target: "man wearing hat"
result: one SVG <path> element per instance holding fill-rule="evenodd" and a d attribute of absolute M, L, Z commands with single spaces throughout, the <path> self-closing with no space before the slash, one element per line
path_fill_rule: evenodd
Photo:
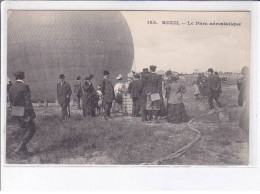
<path fill-rule="evenodd" d="M 135 74 L 134 77 L 134 81 L 131 82 L 128 88 L 128 92 L 129 92 L 132 99 L 133 104 L 132 109 L 132 117 L 139 117 L 140 107 L 140 100 L 142 92 L 143 85 L 143 81 L 141 79 L 140 81 L 140 76 L 139 74 Z"/>
<path fill-rule="evenodd" d="M 154 116 L 155 123 L 158 123 L 158 115 L 160 108 L 160 99 L 153 98 L 152 96 L 160 96 L 160 93 L 162 89 L 162 82 L 160 76 L 155 73 L 157 67 L 152 65 L 151 67 L 150 65 L 150 72 L 142 76 L 144 80 L 143 94 L 144 92 L 147 96 L 146 106 L 146 110 L 148 115 L 148 123 L 149 121 L 150 123 Z"/>
<path fill-rule="evenodd" d="M 72 93 L 72 91 L 70 85 L 70 84 L 65 81 L 65 76 L 64 74 L 60 74 L 59 79 L 60 77 L 60 81 L 57 85 L 57 98 L 58 102 L 61 106 L 62 110 L 62 114 L 61 118 L 62 120 L 69 116 L 68 113 L 69 109 L 70 97 Z"/>
<path fill-rule="evenodd" d="M 17 119 L 21 128 L 25 128 L 26 130 L 21 141 L 18 146 L 15 150 L 15 154 L 16 153 L 24 157 L 27 157 L 32 155 L 32 153 L 27 151 L 27 145 L 34 135 L 36 130 L 35 122 L 34 120 L 36 117 L 32 104 L 31 98 L 30 89 L 28 85 L 24 84 L 25 75 L 24 72 L 20 71 L 15 73 L 14 74 L 16 81 L 13 86 L 10 87 L 9 94 L 10 98 L 10 102 L 12 105 L 12 113 L 13 117 Z"/>
<path fill-rule="evenodd" d="M 208 100 L 210 108 L 211 109 L 213 109 L 214 108 L 213 103 L 213 99 L 214 99 L 218 106 L 221 107 L 222 107 L 221 103 L 219 101 L 218 96 L 219 98 L 219 93 L 221 85 L 220 78 L 213 74 L 213 69 L 211 68 L 209 68 L 208 71 L 209 74 L 207 84 L 208 84 L 209 92 L 209 96 Z"/>
<path fill-rule="evenodd" d="M 80 104 L 80 100 L 83 94 L 82 88 L 81 77 L 82 76 L 78 76 L 77 79 L 77 81 L 74 86 L 74 93 L 77 99 L 78 107 L 78 109 L 81 109 Z"/>
<path fill-rule="evenodd" d="M 150 73 L 148 69 L 149 68 L 144 68 L 142 72 L 141 73 L 142 89 L 141 95 L 140 98 L 140 104 L 142 120 L 144 122 L 148 121 L 147 116 L 147 112 L 146 108 L 147 104 L 147 77 Z"/>
<path fill-rule="evenodd" d="M 142 72 L 140 73 L 141 77 L 142 86 L 142 90 L 140 98 L 140 105 L 141 111 L 142 121 L 144 122 L 148 121 L 147 118 L 147 112 L 146 108 L 147 98 L 146 87 L 147 89 L 146 84 L 146 76 L 147 74 L 148 76 L 149 72 L 148 68 L 144 68 Z"/>
<path fill-rule="evenodd" d="M 89 75 L 91 76 L 85 78 L 85 83 L 83 85 L 83 89 L 84 93 L 82 98 L 83 102 L 83 115 L 84 117 L 89 116 L 94 117 L 95 115 L 95 99 L 96 93 L 92 83 L 91 80 L 94 76 L 93 75 Z"/>
<path fill-rule="evenodd" d="M 101 90 L 103 97 L 103 104 L 105 108 L 105 119 L 111 118 L 110 112 L 111 112 L 112 103 L 115 98 L 114 88 L 109 78 L 110 73 L 108 71 L 104 71 L 103 76 L 104 74 L 104 78 L 101 83 Z"/>

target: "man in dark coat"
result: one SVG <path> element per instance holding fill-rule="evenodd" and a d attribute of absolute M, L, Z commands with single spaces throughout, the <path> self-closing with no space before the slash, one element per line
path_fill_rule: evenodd
<path fill-rule="evenodd" d="M 111 118 L 110 112 L 111 112 L 112 103 L 115 98 L 114 88 L 109 78 L 110 73 L 108 71 L 104 71 L 104 78 L 101 84 L 101 90 L 103 97 L 103 105 L 105 108 L 105 119 Z"/>
<path fill-rule="evenodd" d="M 140 98 L 140 101 L 142 121 L 144 122 L 148 121 L 147 116 L 147 112 L 146 108 L 147 104 L 147 87 L 146 80 L 147 74 L 149 74 L 148 68 L 144 68 L 142 72 L 141 73 L 142 90 Z"/>
<path fill-rule="evenodd" d="M 74 86 L 74 93 L 77 99 L 78 107 L 78 109 L 81 109 L 80 104 L 80 100 L 83 94 L 81 81 L 81 77 L 79 75 L 77 78 L 77 81 Z"/>
<path fill-rule="evenodd" d="M 220 78 L 213 74 L 213 69 L 211 68 L 209 68 L 208 71 L 209 74 L 207 84 L 209 88 L 209 96 L 208 100 L 210 108 L 211 109 L 213 109 L 214 108 L 213 103 L 213 99 L 214 99 L 218 106 L 221 107 L 222 107 L 221 103 L 219 101 L 218 96 L 219 98 L 220 86 L 221 88 Z"/>
<path fill-rule="evenodd" d="M 32 104 L 31 98 L 30 89 L 28 85 L 24 84 L 25 75 L 24 72 L 19 71 L 21 72 L 14 73 L 14 74 L 16 81 L 13 86 L 10 87 L 9 92 L 10 102 L 12 105 L 12 113 L 17 107 L 24 109 L 23 114 L 18 116 L 13 113 L 12 114 L 18 121 L 21 128 L 25 128 L 26 130 L 21 141 L 18 146 L 15 150 L 15 153 L 19 154 L 24 157 L 30 156 L 33 154 L 27 150 L 27 145 L 30 141 L 34 135 L 36 130 L 35 122 L 34 120 L 36 117 Z"/>
<path fill-rule="evenodd" d="M 134 77 L 134 79 L 130 84 L 128 88 L 128 92 L 130 93 L 130 96 L 132 99 L 133 104 L 132 109 L 132 116 L 135 117 L 139 117 L 140 107 L 140 99 L 142 91 L 143 86 L 143 82 L 144 81 L 140 80 L 140 76 L 139 74 L 135 74 Z"/>
<path fill-rule="evenodd" d="M 70 84 L 65 81 L 65 76 L 64 74 L 60 74 L 60 78 L 61 82 L 57 84 L 57 98 L 58 102 L 61 106 L 62 110 L 62 120 L 69 116 L 68 114 L 68 110 L 70 101 L 70 97 L 72 93 L 72 91 L 70 85 Z"/>
<path fill-rule="evenodd" d="M 83 102 L 83 115 L 84 117 L 89 116 L 94 117 L 95 115 L 95 102 L 96 92 L 92 83 L 91 80 L 94 76 L 93 75 L 89 75 L 91 76 L 85 78 L 85 83 L 84 83 L 82 88 L 83 88 L 84 93 L 82 98 Z"/>
<path fill-rule="evenodd" d="M 160 76 L 155 73 L 157 67 L 152 65 L 151 67 L 150 65 L 150 72 L 142 76 L 145 81 L 145 85 L 143 89 L 147 95 L 147 104 L 146 108 L 148 115 L 148 122 L 152 122 L 151 121 L 154 115 L 155 124 L 156 123 L 158 123 L 158 115 L 160 108 L 160 99 L 156 100 L 151 99 L 151 95 L 156 95 L 154 94 L 160 95 L 160 94 L 162 91 L 162 84 Z"/>

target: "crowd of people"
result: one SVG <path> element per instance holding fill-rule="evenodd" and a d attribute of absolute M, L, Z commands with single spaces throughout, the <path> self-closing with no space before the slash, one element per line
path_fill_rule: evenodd
<path fill-rule="evenodd" d="M 166 117 L 167 121 L 171 123 L 175 123 L 186 122 L 188 119 L 183 102 L 183 95 L 186 91 L 185 84 L 180 78 L 178 73 L 169 71 L 168 70 L 166 78 L 162 75 L 158 75 L 156 72 L 156 66 L 150 66 L 150 70 L 145 67 L 141 73 L 130 72 L 128 76 L 128 82 L 123 83 L 123 77 L 121 74 L 116 77 L 117 82 L 114 87 L 110 79 L 110 72 L 105 70 L 103 74 L 104 78 L 96 91 L 93 86 L 92 81 L 94 75 L 87 76 L 82 84 L 81 77 L 78 75 L 74 88 L 74 96 L 77 100 L 78 108 L 81 109 L 80 103 L 82 98 L 83 117 L 95 117 L 97 113 L 100 114 L 107 120 L 111 118 L 111 109 L 115 112 L 123 113 L 123 95 L 129 94 L 132 100 L 132 117 L 141 117 L 142 122 L 155 123 L 159 123 L 159 117 Z M 65 119 L 70 116 L 69 105 L 72 94 L 72 90 L 68 82 L 65 81 L 65 75 L 60 73 L 60 82 L 57 86 L 57 98 L 62 110 L 62 114 L 61 118 Z M 167 102 L 163 101 L 166 97 Z"/>
<path fill-rule="evenodd" d="M 214 99 L 218 106 L 221 107 L 223 106 L 219 100 L 220 94 L 222 93 L 221 80 L 219 77 L 219 75 L 216 71 L 215 73 L 212 68 L 209 68 L 208 71 L 208 77 L 205 76 L 204 73 L 199 73 L 198 76 L 197 80 L 194 81 L 192 85 L 193 85 L 195 100 L 198 100 L 202 98 L 208 98 L 209 102 L 210 109 L 212 109 L 214 108 L 213 103 L 213 99 Z"/>
<path fill-rule="evenodd" d="M 117 82 L 114 87 L 111 81 L 109 71 L 103 71 L 104 78 L 98 86 L 96 91 L 91 80 L 94 79 L 94 75 L 86 76 L 83 83 L 80 76 L 77 77 L 73 92 L 69 83 L 65 81 L 65 74 L 59 74 L 60 81 L 57 85 L 57 100 L 61 107 L 61 120 L 65 119 L 70 116 L 70 101 L 73 94 L 77 100 L 78 109 L 83 108 L 83 117 L 94 117 L 98 114 L 103 116 L 105 120 L 111 119 L 111 109 L 118 112 L 123 112 L 123 94 L 128 93 L 132 100 L 132 117 L 140 117 L 142 122 L 151 123 L 159 123 L 159 117 L 166 119 L 168 123 L 180 123 L 187 122 L 189 118 L 186 112 L 183 100 L 183 96 L 186 92 L 185 82 L 180 77 L 178 73 L 169 70 L 163 76 L 156 73 L 156 66 L 151 65 L 149 68 L 144 68 L 142 72 L 138 73 L 132 72 L 128 75 L 128 81 L 123 83 L 123 77 L 121 74 L 116 78 Z M 35 134 L 35 120 L 36 116 L 32 104 L 29 86 L 24 83 L 25 73 L 20 71 L 14 74 L 16 82 L 8 87 L 8 94 L 12 108 L 11 113 L 13 117 L 18 119 L 21 128 L 26 128 L 26 132 L 15 152 L 16 153 L 28 156 L 30 153 L 27 149 L 27 144 Z M 209 108 L 213 110 L 213 99 L 219 107 L 223 106 L 219 101 L 219 95 L 222 91 L 220 77 L 209 67 L 207 77 L 203 74 L 199 74 L 197 79 L 193 83 L 194 94 L 196 101 L 200 96 L 208 98 Z M 247 95 L 249 92 L 249 84 L 248 80 L 249 68 L 242 68 L 243 79 L 238 82 L 238 88 L 240 92 L 239 97 L 239 105 L 248 108 L 243 111 L 244 117 L 247 115 L 249 121 L 249 100 Z M 243 121 L 240 126 L 243 127 L 249 125 L 248 121 Z"/>

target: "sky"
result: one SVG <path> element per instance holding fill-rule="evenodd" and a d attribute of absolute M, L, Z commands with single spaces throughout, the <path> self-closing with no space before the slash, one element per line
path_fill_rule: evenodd
<path fill-rule="evenodd" d="M 184 73 L 192 73 L 196 68 L 200 71 L 207 71 L 208 68 L 212 68 L 216 71 L 229 72 L 239 72 L 243 66 L 249 66 L 250 58 L 250 12 L 185 12 L 163 11 L 123 11 L 122 13 L 126 20 L 130 28 L 134 44 L 135 53 L 134 64 L 137 72 L 142 70 L 142 69 L 151 65 L 156 65 L 158 70 L 171 70 Z M 223 26 L 209 25 L 214 22 L 225 22 L 240 23 L 240 26 Z M 162 21 L 177 21 L 182 25 L 170 25 L 162 24 Z M 207 25 L 196 25 L 196 22 L 201 22 L 209 24 Z M 147 21 L 154 21 L 158 24 L 148 24 Z M 187 25 L 188 21 L 190 24 L 194 21 L 194 25 Z"/>

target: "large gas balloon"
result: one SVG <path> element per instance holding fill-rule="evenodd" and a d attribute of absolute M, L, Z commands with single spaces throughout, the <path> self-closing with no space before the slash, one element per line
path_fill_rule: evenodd
<path fill-rule="evenodd" d="M 131 70 L 134 56 L 134 49 L 133 42 L 130 30 L 124 18 L 120 12 L 116 11 L 12 11 L 8 19 L 8 50 L 7 54 L 8 60 L 8 77 L 12 80 L 14 72 L 20 70 L 25 72 L 25 81 L 30 85 L 32 96 L 34 102 L 46 100 L 53 103 L 56 99 L 56 86 L 59 81 L 59 73 L 65 74 L 67 80 L 71 85 L 73 90 L 73 85 L 77 76 L 85 77 L 91 74 L 95 75 L 93 82 L 95 86 L 100 83 L 103 77 L 103 71 L 108 70 L 111 74 L 112 80 L 121 73 L 125 78 Z"/>

